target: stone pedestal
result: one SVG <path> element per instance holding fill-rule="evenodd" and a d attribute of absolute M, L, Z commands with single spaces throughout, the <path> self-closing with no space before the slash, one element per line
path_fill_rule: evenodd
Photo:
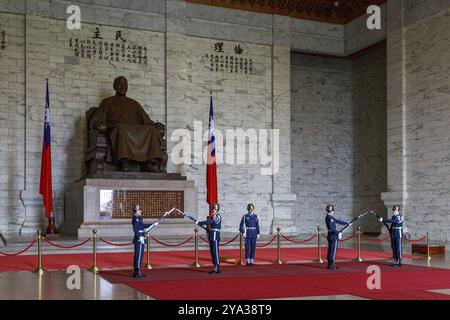
<path fill-rule="evenodd" d="M 46 224 L 45 216 L 44 214 L 42 198 L 39 194 L 38 190 L 24 190 L 20 192 L 21 199 L 24 205 L 24 215 L 25 217 L 23 225 L 20 230 L 20 234 L 36 234 L 37 230 L 43 231 Z"/>
<path fill-rule="evenodd" d="M 272 205 L 274 209 L 274 217 L 272 221 L 271 228 L 271 233 L 276 235 L 277 231 L 277 227 L 282 227 L 281 232 L 284 234 L 297 234 L 297 229 L 294 220 L 292 217 L 292 209 L 296 202 L 296 194 L 272 194 Z"/>
<path fill-rule="evenodd" d="M 153 179 L 149 180 L 145 173 L 119 173 L 121 178 L 111 179 L 92 177 L 86 177 L 70 185 L 65 194 L 65 221 L 60 229 L 63 234 L 75 235 L 82 239 L 92 236 L 92 230 L 97 228 L 99 237 L 133 237 L 133 231 L 130 218 L 110 218 L 106 219 L 100 215 L 100 190 L 155 191 L 181 191 L 184 195 L 184 211 L 192 216 L 197 217 L 198 202 L 197 197 L 197 189 L 192 181 L 186 181 L 186 178 L 176 174 L 146 174 Z M 192 234 L 195 225 L 184 218 L 169 218 L 152 230 L 152 236 L 179 237 L 185 237 Z M 144 223 L 152 223 L 157 218 L 146 218 L 143 210 Z"/>

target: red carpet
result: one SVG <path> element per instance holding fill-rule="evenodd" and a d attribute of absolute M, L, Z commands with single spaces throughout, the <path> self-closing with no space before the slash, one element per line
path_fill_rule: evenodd
<path fill-rule="evenodd" d="M 198 300 L 217 299 L 230 300 L 263 299 L 348 294 L 371 299 L 412 300 L 450 300 L 450 296 L 426 291 L 436 289 L 450 289 L 450 270 L 407 265 L 400 268 L 393 268 L 385 263 L 377 262 L 381 269 L 381 290 L 369 290 L 366 285 L 368 275 L 365 270 L 372 263 L 344 262 L 339 264 L 340 269 L 331 271 L 324 268 L 323 264 L 260 265 L 250 267 L 232 266 L 222 267 L 222 273 L 218 275 L 208 275 L 209 268 L 170 268 L 145 270 L 146 278 L 140 279 L 131 278 L 129 270 L 103 271 L 101 276 L 112 283 L 120 283 L 125 284 L 157 299 L 188 300 Z"/>
<path fill-rule="evenodd" d="M 64 270 L 70 265 L 77 265 L 84 269 L 89 268 L 92 264 L 92 253 L 86 254 L 44 254 L 42 258 L 42 265 L 45 270 Z M 193 251 L 155 251 L 150 253 L 150 263 L 154 266 L 162 266 L 189 265 L 193 263 Z M 5 256 L 0 256 L 0 272 L 23 271 L 33 271 L 37 266 L 37 255 L 21 255 L 13 257 Z M 128 252 L 126 253 L 99 253 L 97 256 L 97 264 L 102 268 L 131 268 L 134 253 Z M 317 248 L 285 248 L 281 250 L 283 260 L 290 261 L 309 261 L 316 258 Z M 257 262 L 273 262 L 276 258 L 276 248 L 262 248 L 257 250 L 256 258 Z M 364 259 L 377 259 L 390 258 L 391 253 L 368 251 L 363 250 L 362 255 Z M 343 248 L 338 250 L 337 257 L 338 260 L 349 260 L 355 258 L 356 254 L 356 250 Z M 199 250 L 199 260 L 201 264 L 210 264 L 211 260 L 209 250 Z M 221 256 L 233 257 L 239 260 L 239 250 L 235 249 L 221 249 Z M 322 258 L 326 260 L 326 248 L 322 248 Z M 411 255 L 405 255 L 405 258 L 411 258 Z"/>

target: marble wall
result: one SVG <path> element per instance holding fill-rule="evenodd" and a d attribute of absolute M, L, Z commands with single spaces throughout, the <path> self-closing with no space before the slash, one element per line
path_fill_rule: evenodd
<path fill-rule="evenodd" d="M 448 198 L 449 190 L 448 168 L 449 160 L 448 147 L 449 135 L 447 130 L 449 114 L 448 106 L 450 101 L 449 86 L 449 51 L 448 40 L 449 34 L 448 23 L 450 12 L 448 1 L 407 1 L 402 8 L 401 2 L 387 1 L 387 99 L 388 103 L 387 114 L 388 160 L 388 192 L 381 194 L 387 208 L 396 203 L 402 205 L 408 226 L 415 233 L 420 236 L 429 231 L 431 239 L 445 241 L 450 239 L 448 212 L 449 208 Z"/>
<path fill-rule="evenodd" d="M 386 126 L 387 122 L 386 80 L 386 48 L 384 47 L 353 60 L 352 99 L 353 109 L 353 210 L 355 214 L 364 212 L 367 207 L 383 214 L 386 210 L 379 194 L 387 190 L 387 133 Z M 372 216 L 367 216 L 361 222 L 362 231 L 381 232 L 381 224 Z"/>
<path fill-rule="evenodd" d="M 351 60 L 335 58 L 319 57 L 301 54 L 292 54 L 291 83 L 292 97 L 291 106 L 291 160 L 292 182 L 293 191 L 297 196 L 294 212 L 297 225 L 302 231 L 311 233 L 319 224 L 323 228 L 324 210 L 327 203 L 334 204 L 337 216 L 344 220 L 353 217 L 353 176 L 353 115 L 352 92 L 352 64 Z"/>
<path fill-rule="evenodd" d="M 271 50 L 269 46 L 249 44 L 233 41 L 220 41 L 223 45 L 223 53 L 217 53 L 214 48 L 218 40 L 208 39 L 176 34 L 169 34 L 167 39 L 168 57 L 167 87 L 168 93 L 168 137 L 168 149 L 172 150 L 182 140 L 173 134 L 180 129 L 186 129 L 192 139 L 188 145 L 191 153 L 188 164 L 169 163 L 167 171 L 180 173 L 195 181 L 198 190 L 199 216 L 204 216 L 209 211 L 206 202 L 206 167 L 203 157 L 203 151 L 207 142 L 210 96 L 212 90 L 215 122 L 218 187 L 218 197 L 221 204 L 225 230 L 236 231 L 247 202 L 253 202 L 260 213 L 264 232 L 268 233 L 273 213 L 270 201 L 272 189 L 271 176 L 261 175 L 259 164 L 249 163 L 249 156 L 254 154 L 256 150 L 250 150 L 249 139 L 241 136 L 236 139 L 229 139 L 230 130 L 238 129 L 259 131 L 259 129 L 271 128 L 272 116 L 271 93 Z M 254 65 L 253 73 L 238 73 L 226 71 L 225 62 L 223 71 L 210 71 L 210 63 L 211 55 L 216 56 L 242 57 L 251 58 Z M 237 146 L 245 144 L 245 161 L 241 164 L 229 157 L 228 152 L 237 157 Z M 245 51 L 238 56 L 233 50 L 238 44 Z M 200 138 L 200 143 L 193 142 L 197 139 Z"/>
<path fill-rule="evenodd" d="M 25 218 L 25 214 L 21 199 L 21 192 L 24 188 L 26 179 L 25 174 L 24 157 L 26 145 L 24 136 L 25 128 L 24 108 L 25 92 L 24 86 L 25 78 L 24 72 L 25 68 L 24 39 L 24 17 L 19 15 L 0 13 L 0 32 L 5 31 L 5 49 L 0 48 L 0 154 L 0 231 L 5 232 L 8 228 L 8 222 L 11 221 L 11 228 L 16 229 L 22 224 Z"/>

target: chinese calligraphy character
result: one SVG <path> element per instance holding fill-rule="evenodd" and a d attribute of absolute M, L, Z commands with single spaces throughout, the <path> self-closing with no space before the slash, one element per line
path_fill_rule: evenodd
<path fill-rule="evenodd" d="M 234 50 L 236 54 L 240 54 L 239 55 L 243 53 L 244 50 L 239 46 L 241 45 L 236 45 L 238 46 L 235 46 Z"/>
<path fill-rule="evenodd" d="M 215 48 L 214 50 L 217 52 L 224 52 L 223 49 L 223 42 L 219 42 L 214 44 Z"/>
<path fill-rule="evenodd" d="M 94 33 L 94 37 L 91 38 L 95 39 L 103 39 L 100 35 L 100 31 L 98 27 L 96 27 L 96 31 Z"/>
<path fill-rule="evenodd" d="M 5 49 L 6 47 L 5 38 L 6 34 L 4 30 L 2 30 L 1 33 L 1 43 L 0 47 L 1 49 Z"/>
<path fill-rule="evenodd" d="M 116 31 L 116 41 L 119 39 L 123 41 L 123 42 L 127 42 L 126 41 L 122 36 L 122 31 Z"/>

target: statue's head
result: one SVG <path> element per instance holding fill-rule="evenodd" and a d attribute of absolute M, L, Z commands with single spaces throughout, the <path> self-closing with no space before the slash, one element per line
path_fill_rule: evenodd
<path fill-rule="evenodd" d="M 115 78 L 113 85 L 114 90 L 115 90 L 118 95 L 125 96 L 127 91 L 128 87 L 127 79 L 125 77 L 121 76 Z"/>

